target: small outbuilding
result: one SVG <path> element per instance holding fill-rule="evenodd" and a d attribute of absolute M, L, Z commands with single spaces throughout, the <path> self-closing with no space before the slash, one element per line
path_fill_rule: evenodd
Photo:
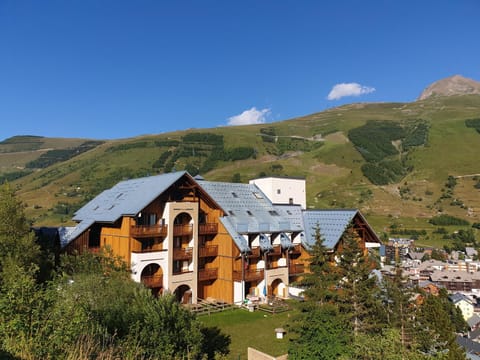
<path fill-rule="evenodd" d="M 275 331 L 277 340 L 278 339 L 283 339 L 283 337 L 284 337 L 286 333 L 285 329 L 281 328 L 276 328 Z"/>

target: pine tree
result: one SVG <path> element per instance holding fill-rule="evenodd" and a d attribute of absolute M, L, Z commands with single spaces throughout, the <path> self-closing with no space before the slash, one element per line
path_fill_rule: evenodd
<path fill-rule="evenodd" d="M 338 284 L 338 304 L 341 312 L 349 319 L 354 337 L 361 333 L 374 333 L 379 331 L 383 327 L 385 319 L 381 302 L 380 291 L 377 281 L 377 277 L 372 275 L 372 263 L 366 255 L 360 245 L 352 226 L 349 226 L 344 233 L 341 240 L 341 249 L 337 258 L 337 263 L 338 271 L 341 280 Z"/>
<path fill-rule="evenodd" d="M 432 356 L 441 356 L 447 359 L 458 360 L 466 358 L 464 352 L 456 342 L 455 327 L 451 320 L 449 313 L 446 309 L 448 299 L 446 293 L 441 293 L 437 296 L 426 294 L 423 302 L 416 313 L 416 331 L 415 336 L 421 351 Z"/>
<path fill-rule="evenodd" d="M 334 359 L 349 352 L 350 334 L 347 324 L 343 316 L 339 312 L 338 307 L 335 302 L 337 292 L 336 285 L 338 281 L 337 270 L 333 262 L 332 253 L 324 246 L 318 225 L 315 229 L 315 243 L 309 251 L 310 255 L 309 272 L 299 284 L 304 287 L 305 301 L 301 309 L 301 314 L 292 322 L 291 329 L 294 339 L 290 342 L 289 353 L 289 359 Z"/>
<path fill-rule="evenodd" d="M 300 282 L 300 286 L 305 288 L 304 295 L 308 301 L 317 302 L 321 304 L 332 301 L 335 297 L 336 292 L 335 287 L 337 280 L 337 276 L 335 267 L 333 264 L 333 253 L 323 245 L 324 240 L 321 235 L 318 225 L 315 229 L 315 242 L 309 251 L 310 258 L 309 265 L 309 271 Z"/>

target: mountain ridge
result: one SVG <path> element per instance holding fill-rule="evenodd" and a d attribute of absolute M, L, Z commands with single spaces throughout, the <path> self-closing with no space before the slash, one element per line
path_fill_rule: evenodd
<path fill-rule="evenodd" d="M 418 100 L 424 100 L 430 97 L 437 96 L 444 96 L 465 95 L 480 94 L 480 82 L 464 77 L 460 75 L 453 75 L 453 76 L 442 79 L 435 82 L 431 84 L 425 88 L 417 99 Z"/>

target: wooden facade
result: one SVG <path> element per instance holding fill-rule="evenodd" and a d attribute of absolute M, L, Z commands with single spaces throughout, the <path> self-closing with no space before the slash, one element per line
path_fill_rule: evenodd
<path fill-rule="evenodd" d="M 95 251 L 102 247 L 109 247 L 115 255 L 121 257 L 132 270 L 132 278 L 150 288 L 157 295 L 166 290 L 175 294 L 179 301 L 196 303 L 198 298 L 204 299 L 212 298 L 230 303 L 241 301 L 248 295 L 256 296 L 269 295 L 288 297 L 288 286 L 300 278 L 308 270 L 309 254 L 299 238 L 300 231 L 288 233 L 292 243 L 290 247 L 283 247 L 280 243 L 280 233 L 271 233 L 272 248 L 263 251 L 258 243 L 259 233 L 243 234 L 248 243 L 249 251 L 242 253 L 220 219 L 228 215 L 193 178 L 185 174 L 135 214 L 123 215 L 114 222 L 96 222 L 72 240 L 64 249 L 69 252 L 90 250 Z M 365 242 L 374 241 L 376 236 L 359 215 L 354 218 L 354 228 L 365 249 Z"/>

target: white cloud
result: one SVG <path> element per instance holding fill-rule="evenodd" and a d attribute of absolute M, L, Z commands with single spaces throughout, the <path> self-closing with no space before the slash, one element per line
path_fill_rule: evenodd
<path fill-rule="evenodd" d="M 228 125 L 243 125 L 258 124 L 265 123 L 268 115 L 270 114 L 270 109 L 266 108 L 267 109 L 257 110 L 256 107 L 252 107 L 251 109 L 243 111 L 241 114 L 233 116 L 228 119 Z"/>
<path fill-rule="evenodd" d="M 337 100 L 343 97 L 352 96 L 358 96 L 371 93 L 375 91 L 375 88 L 371 87 L 363 86 L 357 83 L 342 83 L 334 85 L 327 97 L 328 100 Z"/>

